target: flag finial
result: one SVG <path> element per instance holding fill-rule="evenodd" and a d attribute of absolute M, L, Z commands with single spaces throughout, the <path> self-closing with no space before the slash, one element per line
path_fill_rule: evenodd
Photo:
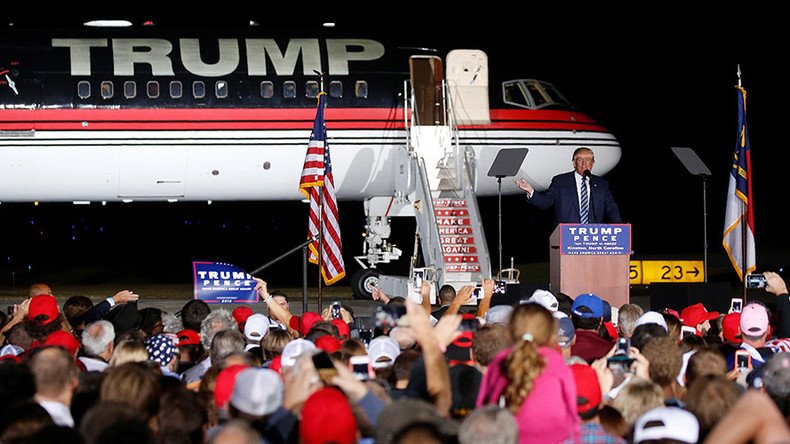
<path fill-rule="evenodd" d="M 741 73 L 740 64 L 737 64 L 737 73 L 738 83 L 738 87 L 740 87 L 742 86 L 742 82 Z"/>

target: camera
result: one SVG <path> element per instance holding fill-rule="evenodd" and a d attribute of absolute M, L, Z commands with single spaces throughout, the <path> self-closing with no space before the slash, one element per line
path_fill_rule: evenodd
<path fill-rule="evenodd" d="M 424 269 L 415 268 L 413 271 L 412 280 L 412 285 L 415 290 L 418 291 L 421 289 L 423 280 L 425 276 Z"/>
<path fill-rule="evenodd" d="M 619 337 L 616 344 L 615 355 L 628 355 L 631 347 L 630 340 L 629 338 Z"/>
<path fill-rule="evenodd" d="M 735 355 L 735 369 L 751 369 L 751 357 L 748 352 L 749 351 L 743 350 L 736 350 Z"/>
<path fill-rule="evenodd" d="M 331 315 L 332 319 L 342 319 L 341 308 L 340 303 L 336 301 L 331 304 Z"/>
<path fill-rule="evenodd" d="M 741 298 L 732 298 L 729 313 L 740 312 L 742 311 L 743 299 Z"/>
<path fill-rule="evenodd" d="M 634 359 L 622 354 L 617 354 L 607 359 L 607 367 L 615 374 L 621 374 L 629 372 L 634 361 Z"/>
<path fill-rule="evenodd" d="M 696 329 L 693 327 L 686 326 L 682 326 L 681 329 L 681 340 L 687 337 L 687 336 L 696 335 Z"/>
<path fill-rule="evenodd" d="M 746 288 L 764 288 L 766 284 L 766 279 L 763 273 L 751 273 L 746 276 Z"/>
<path fill-rule="evenodd" d="M 356 379 L 363 381 L 369 380 L 375 378 L 375 373 L 371 365 L 369 355 L 359 355 L 349 357 L 349 367 Z"/>
<path fill-rule="evenodd" d="M 321 380 L 322 380 L 325 385 L 331 385 L 332 378 L 337 375 L 337 371 L 334 366 L 330 357 L 325 350 L 318 353 L 312 356 L 312 360 Z"/>
<path fill-rule="evenodd" d="M 479 329 L 480 323 L 476 317 L 472 319 L 462 319 L 460 324 L 458 330 L 464 332 L 469 331 L 474 332 Z"/>

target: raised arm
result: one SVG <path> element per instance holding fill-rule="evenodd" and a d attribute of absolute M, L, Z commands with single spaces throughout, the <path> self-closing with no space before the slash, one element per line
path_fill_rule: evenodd
<path fill-rule="evenodd" d="M 261 279 L 257 278 L 253 278 L 257 283 L 255 288 L 260 298 L 266 305 L 271 317 L 285 325 L 287 330 L 298 337 L 300 335 L 298 331 L 292 329 L 289 324 L 290 320 L 293 316 L 289 310 L 275 302 L 269 293 L 267 287 L 267 283 Z"/>
<path fill-rule="evenodd" d="M 449 369 L 444 354 L 441 349 L 439 340 L 430 324 L 428 313 L 419 305 L 407 299 L 406 306 L 410 325 L 414 335 L 422 351 L 426 372 L 426 386 L 433 403 L 440 415 L 447 418 L 452 402 L 452 397 L 449 374 Z"/>

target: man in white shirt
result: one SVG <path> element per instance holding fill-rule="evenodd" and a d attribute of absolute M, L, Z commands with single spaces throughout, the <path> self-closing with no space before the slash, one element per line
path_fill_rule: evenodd
<path fill-rule="evenodd" d="M 74 422 L 70 410 L 71 399 L 78 382 L 77 368 L 73 359 L 66 351 L 58 347 L 48 347 L 34 353 L 30 359 L 29 366 L 34 376 L 36 387 L 36 392 L 33 399 L 48 412 L 56 424 L 61 426 L 74 427 Z"/>

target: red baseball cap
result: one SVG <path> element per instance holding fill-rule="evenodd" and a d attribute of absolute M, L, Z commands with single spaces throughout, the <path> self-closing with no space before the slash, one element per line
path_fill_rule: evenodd
<path fill-rule="evenodd" d="M 581 414 L 589 411 L 599 406 L 602 401 L 602 394 L 597 374 L 593 368 L 588 365 L 576 363 L 569 366 L 576 383 L 577 399 L 577 412 Z"/>
<path fill-rule="evenodd" d="M 246 321 L 253 313 L 252 309 L 247 306 L 239 306 L 232 311 L 232 315 L 238 325 L 243 325 Z"/>
<path fill-rule="evenodd" d="M 58 346 L 64 348 L 72 355 L 76 355 L 77 352 L 80 346 L 79 342 L 68 332 L 61 330 L 57 330 L 49 335 L 43 343 L 42 346 Z"/>
<path fill-rule="evenodd" d="M 718 312 L 708 312 L 702 303 L 697 303 L 683 309 L 681 313 L 681 319 L 684 325 L 696 328 L 699 324 L 718 318 L 719 314 Z"/>
<path fill-rule="evenodd" d="M 331 442 L 342 444 L 351 444 L 356 443 L 357 425 L 350 405 L 345 396 L 338 389 L 327 387 L 318 390 L 307 399 L 302 410 L 302 417 L 299 427 L 300 436 L 302 444 L 317 444 Z"/>
<path fill-rule="evenodd" d="M 326 335 L 319 338 L 315 341 L 315 346 L 329 353 L 333 353 L 339 350 L 342 344 L 337 339 L 330 335 Z"/>
<path fill-rule="evenodd" d="M 9 362 L 18 363 L 17 364 L 21 362 L 21 358 L 15 355 L 11 354 L 6 354 L 8 355 L 4 355 L 0 356 L 0 362 L 5 361 Z"/>
<path fill-rule="evenodd" d="M 189 329 L 185 329 L 178 332 L 177 334 L 178 340 L 179 338 L 178 346 L 189 345 L 197 345 L 201 343 L 200 335 L 196 331 Z"/>
<path fill-rule="evenodd" d="M 723 337 L 728 343 L 738 344 L 742 343 L 742 338 L 740 334 L 740 320 L 741 314 L 738 312 L 733 312 L 724 316 L 722 323 Z"/>
<path fill-rule="evenodd" d="M 52 295 L 42 294 L 33 297 L 30 302 L 28 310 L 28 319 L 38 323 L 41 325 L 47 325 L 56 319 L 59 315 L 59 311 L 56 299 Z M 40 316 L 45 316 L 45 318 L 36 319 Z"/>
<path fill-rule="evenodd" d="M 318 314 L 314 312 L 304 312 L 301 317 L 299 316 L 292 316 L 289 322 L 291 328 L 298 331 L 302 336 L 306 336 L 307 334 L 315 323 L 323 321 L 323 318 Z"/>
<path fill-rule="evenodd" d="M 221 370 L 216 379 L 214 390 L 214 396 L 216 407 L 219 409 L 223 408 L 230 400 L 237 375 L 242 371 L 250 367 L 246 365 L 240 364 L 236 364 Z"/>
<path fill-rule="evenodd" d="M 349 326 L 346 322 L 341 319 L 334 319 L 330 322 L 337 327 L 339 332 L 339 336 L 342 338 L 350 338 L 350 330 Z"/>

